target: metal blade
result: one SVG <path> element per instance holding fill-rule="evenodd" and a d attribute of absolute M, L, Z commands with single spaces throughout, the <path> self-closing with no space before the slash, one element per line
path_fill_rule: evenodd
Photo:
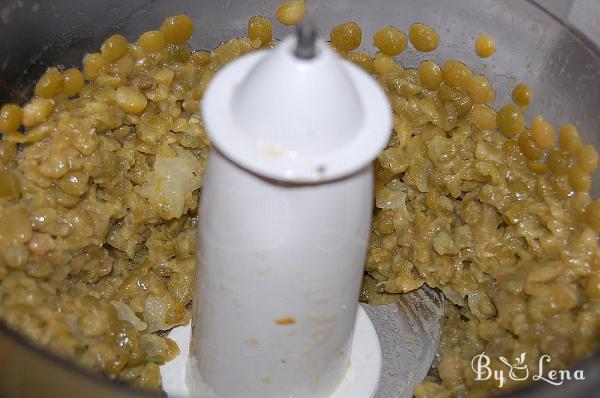
<path fill-rule="evenodd" d="M 422 382 L 429 370 L 434 359 L 438 347 L 444 316 L 444 299 L 442 293 L 424 286 L 417 290 L 406 294 L 399 295 L 397 301 L 382 305 L 361 304 L 373 322 L 379 338 L 383 357 L 382 372 L 379 387 L 374 398 L 409 398 L 413 396 L 413 390 L 416 385 Z"/>

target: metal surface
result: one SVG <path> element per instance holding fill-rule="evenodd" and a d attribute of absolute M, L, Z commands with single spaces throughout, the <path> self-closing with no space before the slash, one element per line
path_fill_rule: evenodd
<path fill-rule="evenodd" d="M 48 353 L 33 345 L 21 336 L 8 329 L 4 324 L 0 322 L 0 397 L 7 398 L 67 398 L 74 397 L 97 398 L 158 398 L 161 394 L 153 394 L 137 390 L 130 386 L 86 371 L 79 367 L 56 356 Z"/>
<path fill-rule="evenodd" d="M 308 12 L 319 15 L 320 26 L 327 27 L 349 20 L 355 20 L 363 27 L 364 49 L 373 50 L 369 38 L 382 25 L 396 25 L 406 30 L 410 23 L 418 21 L 433 25 L 441 33 L 442 45 L 433 54 L 420 54 L 409 49 L 400 57 L 404 64 L 413 66 L 426 57 L 440 62 L 450 58 L 458 58 L 470 64 L 476 72 L 488 76 L 497 90 L 496 106 L 508 101 L 511 87 L 519 80 L 531 84 L 536 97 L 526 116 L 542 113 L 554 124 L 573 122 L 578 125 L 585 141 L 600 146 L 600 50 L 584 37 L 530 1 L 459 0 L 451 1 L 422 0 L 417 1 L 381 0 L 310 0 Z M 50 65 L 78 66 L 84 52 L 97 51 L 105 37 L 119 31 L 134 41 L 145 30 L 155 29 L 166 16 L 181 13 L 190 15 L 198 27 L 191 42 L 193 49 L 212 48 L 225 38 L 244 35 L 247 21 L 253 15 L 262 14 L 274 20 L 274 13 L 279 0 L 208 0 L 200 1 L 178 0 L 107 0 L 0 0 L 0 104 L 12 98 L 22 101 L 28 97 L 34 80 Z M 72 396 L 99 397 L 135 397 L 141 394 L 129 388 L 86 373 L 34 347 L 8 330 L 4 324 L 0 323 L 0 397 L 68 397 Z M 600 385 L 600 352 L 573 367 L 584 370 L 587 380 L 567 382 L 561 388 L 537 383 L 525 389 L 513 392 L 510 396 L 579 397 L 596 396 Z M 472 48 L 473 38 L 484 30 L 496 38 L 498 51 L 491 59 L 483 60 L 476 57 Z M 275 23 L 275 38 L 291 33 L 289 29 Z M 600 185 L 596 174 L 593 195 L 599 197 Z M 327 37 L 326 28 L 321 35 Z"/>
<path fill-rule="evenodd" d="M 316 54 L 316 48 L 317 30 L 313 20 L 308 18 L 299 24 L 297 28 L 297 45 L 294 53 L 298 58 L 307 60 L 308 59 L 312 59 Z"/>
<path fill-rule="evenodd" d="M 371 319 L 379 337 L 383 357 L 380 384 L 375 398 L 412 398 L 414 387 L 422 381 L 427 374 L 430 368 L 438 347 L 444 316 L 444 297 L 437 291 L 424 287 L 416 291 L 399 296 L 399 301 L 384 305 L 373 305 L 361 304 Z"/>

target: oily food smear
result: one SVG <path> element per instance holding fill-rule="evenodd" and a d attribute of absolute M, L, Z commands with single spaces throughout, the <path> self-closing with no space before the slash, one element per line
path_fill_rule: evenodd
<path fill-rule="evenodd" d="M 103 374 L 152 391 L 160 388 L 159 365 L 178 355 L 178 346 L 161 332 L 190 321 L 189 309 L 193 285 L 198 194 L 210 144 L 199 116 L 202 95 L 212 76 L 225 64 L 246 53 L 274 45 L 271 20 L 260 15 L 249 20 L 247 37 L 229 40 L 212 51 L 191 51 L 187 44 L 194 27 L 187 16 L 168 17 L 159 30 L 146 32 L 134 44 L 117 34 L 105 40 L 100 52 L 85 55 L 82 70 L 51 68 L 38 80 L 33 99 L 22 107 L 9 103 L 0 110 L 0 276 L 0 318 L 41 346 Z M 540 115 L 527 124 L 522 113 L 534 95 L 525 83 L 515 87 L 512 104 L 493 110 L 494 92 L 488 80 L 455 59 L 440 66 L 429 60 L 410 70 L 394 59 L 410 45 L 422 52 L 434 51 L 441 43 L 437 31 L 419 22 L 409 28 L 408 35 L 394 27 L 384 27 L 372 36 L 379 53 L 358 52 L 363 31 L 351 21 L 331 29 L 331 45 L 343 56 L 373 75 L 388 94 L 394 113 L 394 136 L 376 163 L 376 205 L 363 298 L 370 301 L 413 290 L 425 284 L 441 290 L 449 303 L 438 357 L 428 378 L 414 390 L 417 397 L 483 396 L 499 390 L 495 381 L 476 381 L 470 360 L 484 351 L 492 360 L 491 369 L 501 369 L 500 356 L 512 359 L 526 353 L 525 363 L 535 374 L 541 354 L 552 356 L 548 368 L 562 369 L 592 352 L 600 340 L 600 253 L 596 236 L 600 228 L 600 202 L 590 199 L 591 174 L 599 164 L 595 147 L 582 144 L 576 127 L 563 125 L 557 133 Z M 293 0 L 282 5 L 276 14 L 285 25 L 295 25 L 306 13 L 304 1 Z M 477 52 L 488 58 L 496 48 L 490 36 L 477 40 Z M 526 382 L 506 380 L 505 390 Z"/>

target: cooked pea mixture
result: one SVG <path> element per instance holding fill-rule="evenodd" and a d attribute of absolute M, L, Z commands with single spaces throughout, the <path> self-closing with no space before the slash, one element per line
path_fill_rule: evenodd
<path fill-rule="evenodd" d="M 33 98 L 24 105 L 4 104 L 0 116 L 0 318 L 38 344 L 97 372 L 152 390 L 160 388 L 159 365 L 178 355 L 177 345 L 161 332 L 188 322 L 193 281 L 198 194 L 210 144 L 199 115 L 200 100 L 209 80 L 223 65 L 248 52 L 275 45 L 272 21 L 260 15 L 249 20 L 247 37 L 229 40 L 212 51 L 191 51 L 186 43 L 193 33 L 192 21 L 186 16 L 168 17 L 159 30 L 146 32 L 133 44 L 119 34 L 106 39 L 99 52 L 85 55 L 82 70 L 51 68 L 38 80 Z M 428 60 L 411 70 L 396 59 L 409 45 L 422 52 L 434 51 L 441 43 L 434 28 L 415 22 L 406 34 L 391 25 L 372 33 L 377 54 L 356 51 L 363 40 L 360 26 L 350 21 L 331 29 L 331 44 L 341 55 L 371 73 L 386 91 L 394 112 L 394 135 L 377 160 L 374 218 L 363 299 L 408 292 L 426 284 L 442 291 L 449 303 L 438 356 L 428 378 L 414 390 L 417 397 L 483 396 L 499 390 L 494 380 L 476 382 L 470 359 L 484 351 L 492 358 L 514 358 L 526 351 L 526 363 L 535 374 L 540 356 L 547 353 L 553 359 L 547 368 L 564 368 L 595 350 L 600 338 L 600 253 L 596 236 L 600 229 L 600 202 L 590 199 L 591 173 L 599 166 L 597 149 L 581 142 L 576 126 L 553 127 L 539 115 L 528 123 L 522 113 L 534 96 L 526 83 L 514 86 L 512 103 L 493 110 L 494 91 L 489 81 L 456 59 L 440 65 Z M 281 5 L 275 14 L 282 24 L 295 25 L 306 15 L 305 2 L 293 0 Z M 480 57 L 491 57 L 496 47 L 491 36 L 483 34 L 477 38 L 473 49 Z M 504 391 L 518 384 L 508 379 Z M 491 368 L 505 366 L 493 359 Z"/>

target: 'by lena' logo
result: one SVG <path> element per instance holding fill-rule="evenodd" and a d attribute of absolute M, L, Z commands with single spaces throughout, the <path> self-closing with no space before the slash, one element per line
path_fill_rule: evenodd
<path fill-rule="evenodd" d="M 493 379 L 498 382 L 498 387 L 501 388 L 505 385 L 507 379 L 515 381 L 523 381 L 529 379 L 530 375 L 528 366 L 525 362 L 526 356 L 526 352 L 515 358 L 512 363 L 506 358 L 502 356 L 498 358 L 500 362 L 506 366 L 508 373 L 503 369 L 492 369 L 490 366 L 491 360 L 484 352 L 475 356 L 471 362 L 471 366 L 476 376 L 475 381 L 481 381 Z M 573 371 L 567 370 L 550 370 L 545 373 L 544 365 L 551 362 L 551 357 L 548 355 L 543 355 L 539 358 L 538 367 L 538 373 L 532 375 L 532 380 L 535 381 L 541 380 L 556 386 L 562 385 L 566 380 L 586 380 L 582 369 Z"/>

